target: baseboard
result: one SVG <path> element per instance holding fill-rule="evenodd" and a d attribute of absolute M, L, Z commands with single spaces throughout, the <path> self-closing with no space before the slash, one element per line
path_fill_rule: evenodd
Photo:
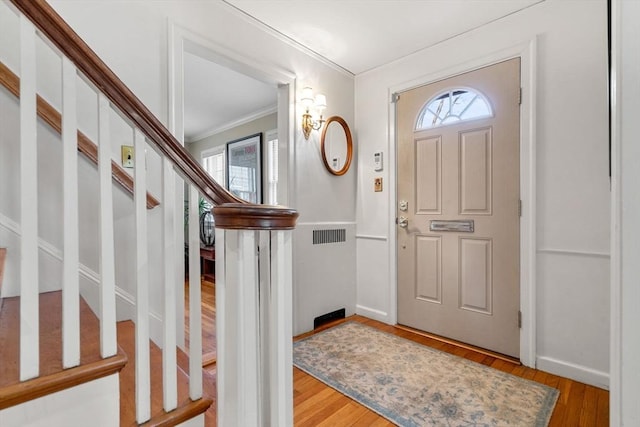
<path fill-rule="evenodd" d="M 584 366 L 578 365 L 544 356 L 537 356 L 536 361 L 536 368 L 543 371 L 568 378 L 597 387 L 609 390 L 609 375 L 608 373 L 592 369 Z"/>
<path fill-rule="evenodd" d="M 356 314 L 364 316 L 374 320 L 380 321 L 388 324 L 392 324 L 389 319 L 389 315 L 386 312 L 379 310 L 367 307 L 357 304 L 356 307 Z"/>

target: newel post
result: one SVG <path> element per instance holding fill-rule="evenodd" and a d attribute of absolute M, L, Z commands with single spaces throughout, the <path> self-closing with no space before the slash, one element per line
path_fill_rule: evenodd
<path fill-rule="evenodd" d="M 293 427 L 292 335 L 292 233 L 298 214 L 295 210 L 280 207 L 239 204 L 226 204 L 213 208 L 216 228 L 216 295 L 217 327 L 217 400 L 218 426 L 270 426 Z"/>

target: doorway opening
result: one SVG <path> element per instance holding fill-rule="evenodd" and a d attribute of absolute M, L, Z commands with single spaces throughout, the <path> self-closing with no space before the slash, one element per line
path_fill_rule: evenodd
<path fill-rule="evenodd" d="M 251 187 L 257 200 L 274 204 L 288 204 L 289 194 L 288 170 L 290 163 L 290 141 L 293 141 L 292 118 L 293 89 L 295 81 L 292 75 L 269 71 L 269 66 L 261 66 L 178 26 L 172 24 L 170 42 L 170 128 L 191 154 L 219 184 L 229 189 L 229 175 L 236 177 L 233 183 L 235 189 L 240 179 L 253 177 L 258 184 Z M 202 335 L 203 365 L 215 369 L 216 354 L 215 253 L 215 242 L 201 240 L 200 252 L 202 309 Z M 253 169 L 230 163 L 230 144 L 255 137 L 262 155 L 257 157 L 258 167 Z M 189 346 L 189 283 L 184 281 L 176 293 L 179 300 L 178 311 L 178 330 L 184 331 L 184 341 L 187 351 Z M 181 208 L 188 196 L 181 193 L 176 202 Z M 178 240 L 189 242 L 186 237 Z"/>

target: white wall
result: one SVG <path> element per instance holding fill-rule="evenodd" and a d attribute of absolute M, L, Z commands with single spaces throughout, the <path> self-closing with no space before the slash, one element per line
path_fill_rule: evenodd
<path fill-rule="evenodd" d="M 537 362 L 547 370 L 601 386 L 608 384 L 609 361 L 607 348 L 609 308 L 609 189 L 607 139 L 607 58 L 606 1 L 548 0 L 532 7 L 356 77 L 356 126 L 360 142 L 357 219 L 358 245 L 358 312 L 394 323 L 396 308 L 393 303 L 396 283 L 389 257 L 395 242 L 395 227 L 390 212 L 392 201 L 389 190 L 374 194 L 372 187 L 373 177 L 382 176 L 386 182 L 393 181 L 396 166 L 387 162 L 383 173 L 373 172 L 373 152 L 383 150 L 387 160 L 395 150 L 389 116 L 391 90 L 397 87 L 482 58 L 537 38 L 535 92 L 538 108 L 534 111 L 536 171 L 537 235 L 536 296 Z"/>
<path fill-rule="evenodd" d="M 169 21 L 196 33 L 222 47 L 251 59 L 253 65 L 261 68 L 283 70 L 296 76 L 296 91 L 307 85 L 327 95 L 328 106 L 325 116 L 341 115 L 353 129 L 354 117 L 353 76 L 335 67 L 325 63 L 283 41 L 222 2 L 143 1 L 133 2 L 112 2 L 108 1 L 72 2 L 58 0 L 50 2 L 56 10 L 153 112 L 166 124 L 168 119 L 168 58 L 167 45 Z M 289 201 L 300 213 L 299 223 L 321 226 L 334 222 L 354 224 L 355 219 L 356 165 L 345 176 L 335 177 L 324 170 L 321 159 L 318 132 L 314 132 L 309 141 L 305 141 L 296 123 L 295 140 L 289 150 L 294 159 L 290 177 L 295 184 Z M 298 247 L 294 254 L 294 299 L 307 302 L 320 289 L 325 289 L 317 300 L 317 306 L 346 307 L 349 315 L 355 311 L 355 240 L 351 239 L 345 256 L 339 257 L 328 247 L 319 254 L 305 247 Z M 300 266 L 313 262 L 317 256 L 325 257 L 336 270 L 349 272 L 335 279 L 324 272 L 310 277 Z M 305 318 L 322 314 L 319 308 L 296 316 Z M 297 320 L 293 331 L 297 333 L 308 329 Z M 310 235 L 297 231 L 295 240 L 311 239 Z M 296 120 L 300 120 L 301 109 L 291 106 L 296 109 Z"/>
<path fill-rule="evenodd" d="M 640 299 L 640 262 L 640 184 L 640 170 L 636 161 L 640 156 L 640 147 L 637 137 L 640 131 L 640 36 L 640 29 L 637 24 L 640 19 L 640 3 L 629 0 L 613 0 L 613 23 L 614 78 L 613 87 L 613 167 L 612 212 L 612 299 L 611 382 L 611 426 L 640 426 L 640 335 L 638 331 L 640 316 L 637 306 Z"/>

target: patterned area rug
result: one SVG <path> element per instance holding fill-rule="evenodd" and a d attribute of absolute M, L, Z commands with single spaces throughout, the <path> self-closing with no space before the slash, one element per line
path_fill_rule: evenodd
<path fill-rule="evenodd" d="M 556 389 L 499 371 L 463 358 L 436 350 L 356 322 L 348 322 L 294 343 L 294 365 L 400 426 L 547 426 L 559 393 Z"/>

